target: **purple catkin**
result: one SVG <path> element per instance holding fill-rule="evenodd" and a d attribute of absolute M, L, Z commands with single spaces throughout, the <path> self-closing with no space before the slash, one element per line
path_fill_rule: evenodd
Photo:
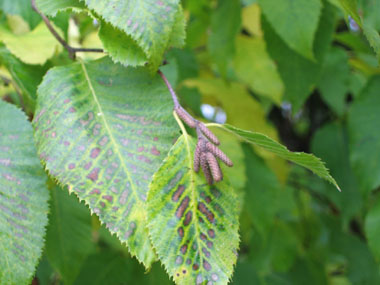
<path fill-rule="evenodd" d="M 199 128 L 202 132 L 210 141 L 216 145 L 219 145 L 220 143 L 220 142 L 216 136 L 202 123 L 200 123 L 198 124 Z"/>
<path fill-rule="evenodd" d="M 177 107 L 176 109 L 175 107 L 175 111 L 180 118 L 191 128 L 195 128 L 196 126 L 196 121 L 188 114 L 186 110 L 185 110 L 181 107 Z"/>
<path fill-rule="evenodd" d="M 209 142 L 207 142 L 206 145 L 207 150 L 213 154 L 215 156 L 225 163 L 227 166 L 231 167 L 233 166 L 233 162 L 229 159 L 227 155 L 217 147 L 211 143 Z"/>
<path fill-rule="evenodd" d="M 205 176 L 206 180 L 209 185 L 211 185 L 213 184 L 213 180 L 209 167 L 207 159 L 207 157 L 206 153 L 203 152 L 201 155 L 200 159 L 200 163 Z"/>
<path fill-rule="evenodd" d="M 214 181 L 217 182 L 221 181 L 223 179 L 223 175 L 220 168 L 217 160 L 214 155 L 210 152 L 207 152 L 206 156 L 208 164 L 212 174 Z"/>

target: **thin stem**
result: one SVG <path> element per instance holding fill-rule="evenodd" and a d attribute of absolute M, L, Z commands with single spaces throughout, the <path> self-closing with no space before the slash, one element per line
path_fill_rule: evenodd
<path fill-rule="evenodd" d="M 164 74 L 159 70 L 158 71 L 158 72 L 161 77 L 165 83 L 172 97 L 173 103 L 174 103 L 174 107 L 175 109 L 180 108 L 182 108 L 178 100 L 178 98 L 176 94 L 171 85 Z"/>
<path fill-rule="evenodd" d="M 95 48 L 75 48 L 70 46 L 58 33 L 53 26 L 48 18 L 37 8 L 35 0 L 31 0 L 31 5 L 34 10 L 39 14 L 45 23 L 47 27 L 51 33 L 64 48 L 68 51 L 69 55 L 70 58 L 75 59 L 76 53 L 79 52 L 95 52 L 104 53 L 103 49 Z"/>

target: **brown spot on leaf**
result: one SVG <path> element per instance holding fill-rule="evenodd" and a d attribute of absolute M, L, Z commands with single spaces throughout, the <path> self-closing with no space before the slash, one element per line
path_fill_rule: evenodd
<path fill-rule="evenodd" d="M 210 271 L 212 268 L 210 264 L 204 259 L 203 260 L 203 266 L 205 270 Z"/>
<path fill-rule="evenodd" d="M 93 182 L 97 181 L 99 172 L 100 170 L 100 168 L 94 168 L 91 172 L 87 177 L 89 179 L 93 181 Z"/>
<path fill-rule="evenodd" d="M 192 219 L 192 211 L 188 211 L 185 216 L 184 225 L 184 226 L 188 226 Z"/>
<path fill-rule="evenodd" d="M 180 248 L 180 250 L 182 254 L 186 254 L 188 246 L 186 244 L 184 245 Z"/>
<path fill-rule="evenodd" d="M 181 227 L 179 227 L 177 231 L 178 231 L 178 234 L 182 239 L 184 235 L 184 229 Z"/>
<path fill-rule="evenodd" d="M 192 268 L 195 272 L 196 271 L 199 269 L 199 264 L 195 263 L 196 264 L 193 264 Z"/>
<path fill-rule="evenodd" d="M 110 202 L 114 201 L 113 200 L 113 197 L 110 195 L 106 195 L 102 196 L 102 198 Z"/>
<path fill-rule="evenodd" d="M 175 202 L 177 202 L 183 193 L 185 189 L 185 186 L 183 185 L 179 185 L 177 189 L 174 193 L 172 197 L 172 200 Z"/>
<path fill-rule="evenodd" d="M 90 192 L 91 195 L 96 194 L 100 195 L 98 194 L 100 194 L 100 190 L 96 188 L 94 189 Z"/>
<path fill-rule="evenodd" d="M 96 158 L 99 154 L 100 152 L 100 148 L 93 148 L 91 151 L 90 157 L 92 158 Z"/>
<path fill-rule="evenodd" d="M 208 235 L 212 238 L 215 238 L 215 231 L 213 229 L 209 229 L 208 231 Z"/>
<path fill-rule="evenodd" d="M 208 248 L 210 248 L 210 250 L 213 246 L 213 242 L 209 241 L 206 242 L 208 243 L 206 243 Z"/>
<path fill-rule="evenodd" d="M 187 195 L 182 201 L 180 205 L 177 209 L 176 213 L 176 217 L 180 220 L 186 210 L 189 204 L 190 199 Z"/>
<path fill-rule="evenodd" d="M 208 209 L 204 203 L 200 202 L 199 202 L 198 206 L 198 210 L 203 214 L 204 214 L 210 223 L 214 223 L 215 219 L 215 217 L 213 213 Z"/>
<path fill-rule="evenodd" d="M 75 168 L 75 164 L 74 163 L 70 163 L 68 167 L 70 170 L 74 169 Z"/>
<path fill-rule="evenodd" d="M 157 149 L 154 145 L 151 149 L 151 152 L 152 154 L 157 156 L 160 155 L 160 151 L 158 150 Z"/>

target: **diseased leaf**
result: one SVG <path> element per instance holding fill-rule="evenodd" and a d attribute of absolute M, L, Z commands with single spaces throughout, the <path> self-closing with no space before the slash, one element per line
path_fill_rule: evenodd
<path fill-rule="evenodd" d="M 158 171 L 154 175 L 148 196 L 148 216 L 150 237 L 159 257 L 171 277 L 179 284 L 205 284 L 209 282 L 216 284 L 226 284 L 231 276 L 233 268 L 237 258 L 236 253 L 239 242 L 238 229 L 238 214 L 237 210 L 238 200 L 234 191 L 226 180 L 209 187 L 203 176 L 195 173 L 193 169 L 193 154 L 195 147 L 195 142 L 185 132 L 172 148 Z"/>
<path fill-rule="evenodd" d="M 69 195 L 68 191 L 57 186 L 51 186 L 51 209 L 49 217 L 49 225 L 47 229 L 46 244 L 46 254 L 50 263 L 59 273 L 65 284 L 72 284 L 79 273 L 84 261 L 93 248 L 91 228 L 91 218 L 89 209 L 82 203 L 80 203 L 75 195 Z"/>
<path fill-rule="evenodd" d="M 322 8 L 321 0 L 310 0 L 306 1 L 302 0 L 283 0 L 279 1 L 275 0 L 259 0 L 260 5 L 264 14 L 276 32 L 286 43 L 289 47 L 309 60 L 314 60 L 313 47 L 314 37 L 316 33 Z"/>
<path fill-rule="evenodd" d="M 241 22 L 241 6 L 239 0 L 218 0 L 218 7 L 213 12 L 211 18 L 211 28 L 208 40 L 208 49 L 211 57 L 216 64 L 220 73 L 224 76 L 226 75 L 228 65 L 235 52 L 235 39 L 240 30 Z"/>
<path fill-rule="evenodd" d="M 218 127 L 232 133 L 244 141 L 258 146 L 279 156 L 285 159 L 300 165 L 310 170 L 317 175 L 333 184 L 339 191 L 340 189 L 333 177 L 329 173 L 323 162 L 318 158 L 311 154 L 304 153 L 300 152 L 291 152 L 284 146 L 263 134 L 255 132 L 246 131 L 227 124 L 222 125 L 216 124 L 208 124 L 208 126 Z"/>
<path fill-rule="evenodd" d="M 174 25 L 177 21 L 177 14 L 179 9 L 179 0 L 147 0 L 143 1 L 137 0 L 124 1 L 106 0 L 101 1 L 95 0 L 83 0 L 88 7 L 96 12 L 106 21 L 127 34 L 132 37 L 145 53 L 148 58 L 153 70 L 157 69 L 161 63 L 164 52 L 169 46 L 173 37 L 178 35 L 172 35 Z"/>
<path fill-rule="evenodd" d="M 82 62 L 50 70 L 39 87 L 37 110 L 34 119 L 35 137 L 40 155 L 50 173 L 62 184 L 66 185 L 88 204 L 92 212 L 96 213 L 112 234 L 116 233 L 120 240 L 127 243 L 130 252 L 148 267 L 155 258 L 150 243 L 146 226 L 145 202 L 149 183 L 153 174 L 157 169 L 172 144 L 177 128 L 172 115 L 173 104 L 168 90 L 159 76 L 152 77 L 146 68 L 126 68 L 112 63 L 110 59 L 104 58 L 99 60 L 87 63 Z"/>
<path fill-rule="evenodd" d="M 244 36 L 239 36 L 236 42 L 236 56 L 234 60 L 234 66 L 237 77 L 249 86 L 257 94 L 268 97 L 275 103 L 280 104 L 284 90 L 284 86 L 280 76 L 279 75 L 275 62 L 272 60 L 267 52 L 265 41 L 261 38 L 251 38 Z"/>
<path fill-rule="evenodd" d="M 0 101 L 0 227 L 0 284 L 29 284 L 34 272 L 43 247 L 48 208 L 48 193 L 45 184 L 47 178 L 41 166 L 33 142 L 33 130 L 25 115 L 13 105 Z"/>
<path fill-rule="evenodd" d="M 379 127 L 380 115 L 379 111 L 380 105 L 380 97 L 377 95 L 380 87 L 380 77 L 378 76 L 371 79 L 366 87 L 361 93 L 358 99 L 355 100 L 349 113 L 348 124 L 350 139 L 350 150 L 351 148 L 350 158 L 354 171 L 359 181 L 360 190 L 364 193 L 367 193 L 380 185 L 380 136 Z"/>
<path fill-rule="evenodd" d="M 43 64 L 50 58 L 54 55 L 57 50 L 61 49 L 60 44 L 50 32 L 46 26 L 42 21 L 35 29 L 28 33 L 20 35 L 14 35 L 9 31 L 2 27 L 0 27 L 0 41 L 2 41 L 12 54 L 13 54 L 18 58 L 25 63 L 30 64 Z"/>

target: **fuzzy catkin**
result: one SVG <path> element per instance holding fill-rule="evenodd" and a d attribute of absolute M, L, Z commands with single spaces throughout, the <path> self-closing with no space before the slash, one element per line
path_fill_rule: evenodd
<path fill-rule="evenodd" d="M 227 155 L 217 147 L 211 143 L 209 142 L 207 142 L 206 145 L 207 150 L 213 154 L 215 156 L 225 163 L 227 166 L 231 167 L 233 166 L 233 162 L 229 159 Z"/>

